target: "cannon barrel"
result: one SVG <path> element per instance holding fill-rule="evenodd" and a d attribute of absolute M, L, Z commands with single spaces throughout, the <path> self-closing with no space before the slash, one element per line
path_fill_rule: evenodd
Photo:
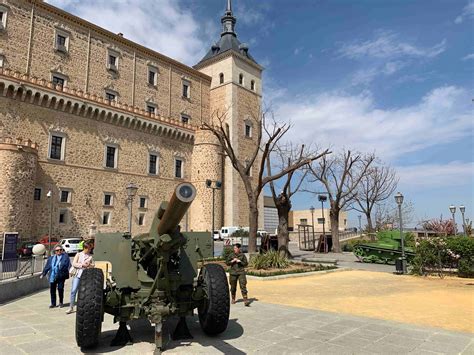
<path fill-rule="evenodd" d="M 171 233 L 175 230 L 186 213 L 196 195 L 196 188 L 190 183 L 181 183 L 176 188 L 163 213 L 162 207 L 160 207 L 160 222 L 157 227 L 157 231 L 159 235 Z"/>

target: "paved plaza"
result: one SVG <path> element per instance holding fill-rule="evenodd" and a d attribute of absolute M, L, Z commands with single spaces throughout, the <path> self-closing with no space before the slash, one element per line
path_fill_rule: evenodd
<path fill-rule="evenodd" d="M 217 337 L 209 338 L 201 331 L 197 317 L 188 321 L 189 327 L 194 337 L 193 341 L 170 342 L 165 353 L 186 354 L 200 353 L 205 354 L 242 354 L 246 353 L 279 354 L 332 354 L 404 354 L 408 353 L 421 354 L 443 353 L 448 354 L 474 354 L 473 332 L 467 331 L 449 331 L 449 321 L 446 327 L 418 326 L 405 312 L 406 320 L 402 322 L 383 319 L 384 313 L 390 315 L 400 308 L 400 304 L 391 305 L 392 297 L 384 304 L 383 292 L 392 292 L 404 298 L 407 308 L 413 311 L 413 299 L 417 294 L 409 295 L 407 285 L 422 287 L 429 293 L 442 286 L 447 293 L 452 295 L 453 307 L 457 305 L 468 318 L 473 312 L 472 298 L 466 309 L 462 293 L 448 280 L 443 280 L 439 283 L 433 282 L 431 287 L 417 285 L 419 278 L 408 277 L 399 283 L 400 290 L 398 294 L 387 278 L 385 287 L 377 284 L 392 274 L 357 271 L 346 271 L 337 273 L 274 281 L 249 280 L 249 287 L 254 297 L 251 307 L 246 307 L 240 302 L 232 306 L 229 325 L 226 332 Z M 0 354 L 81 354 L 80 349 L 76 346 L 74 337 L 75 315 L 65 315 L 66 308 L 49 310 L 49 291 L 43 291 L 0 306 Z M 154 329 L 145 321 L 131 322 L 131 334 L 135 342 L 132 346 L 121 347 L 108 347 L 118 325 L 113 324 L 111 316 L 105 315 L 100 346 L 90 353 L 152 354 L 154 349 Z M 340 285 L 340 291 L 331 303 L 326 299 L 328 290 L 333 286 L 333 282 Z M 377 297 L 381 300 L 372 307 L 364 307 L 374 314 L 370 317 L 356 315 L 363 305 L 370 305 Z M 355 288 L 351 300 L 347 294 L 349 285 L 343 278 L 361 284 L 361 288 Z M 314 302 L 305 301 L 304 293 L 298 284 L 307 285 L 306 289 L 314 294 Z M 439 299 L 440 309 L 449 311 Z M 165 328 L 170 329 L 174 326 L 172 320 Z M 367 289 L 366 294 L 360 291 L 363 286 Z M 330 309 L 332 303 L 332 313 L 321 309 Z M 377 315 L 373 311 L 380 307 Z M 420 317 L 423 310 L 415 314 Z M 433 308 L 433 314 L 440 314 Z M 284 302 L 279 296 L 287 298 Z M 289 306 L 293 303 L 299 307 Z M 435 293 L 432 298 L 437 300 Z"/>

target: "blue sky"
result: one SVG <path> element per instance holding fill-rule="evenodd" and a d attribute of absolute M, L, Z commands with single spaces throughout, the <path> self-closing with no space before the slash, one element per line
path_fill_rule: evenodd
<path fill-rule="evenodd" d="M 400 178 L 399 189 L 414 205 L 416 212 L 415 221 L 433 217 L 448 216 L 448 206 L 465 204 L 468 218 L 473 219 L 474 197 L 474 117 L 473 113 L 474 63 L 474 0 L 458 0 L 443 1 L 363 0 L 297 0 L 234 0 L 233 5 L 237 20 L 236 30 L 241 41 L 249 44 L 251 53 L 266 69 L 264 73 L 264 98 L 280 120 L 290 120 L 293 126 L 289 137 L 299 142 L 316 143 L 322 147 L 329 146 L 335 151 L 345 148 L 367 152 L 375 152 L 382 160 L 396 169 Z M 190 65 L 196 64 L 219 36 L 220 21 L 225 5 L 225 0 L 188 0 L 96 1 L 51 0 L 49 2 L 99 25 Z M 316 203 L 309 194 L 298 194 L 294 200 L 294 207 L 300 210 Z M 356 213 L 351 213 L 350 221 L 356 226 Z"/>

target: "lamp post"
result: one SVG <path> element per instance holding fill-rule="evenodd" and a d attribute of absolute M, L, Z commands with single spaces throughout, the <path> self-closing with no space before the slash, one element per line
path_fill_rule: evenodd
<path fill-rule="evenodd" d="M 455 217 L 456 207 L 454 205 L 450 205 L 452 206 L 449 206 L 449 209 L 452 215 L 453 225 L 454 232 L 454 236 L 456 236 L 457 232 L 456 227 Z"/>
<path fill-rule="evenodd" d="M 398 206 L 399 212 L 399 219 L 400 237 L 401 241 L 402 257 L 402 273 L 405 274 L 407 273 L 406 262 L 405 254 L 404 241 L 403 229 L 402 220 L 402 206 L 404 197 L 399 191 L 395 196 L 395 200 Z"/>
<path fill-rule="evenodd" d="M 362 234 L 361 221 L 362 216 L 360 215 L 358 215 L 359 225 L 359 234 Z"/>
<path fill-rule="evenodd" d="M 214 257 L 214 238 L 215 218 L 215 190 L 217 190 L 221 189 L 222 185 L 221 181 L 213 181 L 207 178 L 206 183 L 206 187 L 212 189 L 212 227 L 211 231 L 212 245 L 212 254 Z"/>
<path fill-rule="evenodd" d="M 51 236 L 52 232 L 53 212 L 53 194 L 52 189 L 48 191 L 46 195 L 47 197 L 50 201 L 49 202 L 50 212 L 48 238 L 48 256 L 52 255 L 51 254 Z"/>
<path fill-rule="evenodd" d="M 127 195 L 128 209 L 128 232 L 131 236 L 132 232 L 132 208 L 133 200 L 137 192 L 138 188 L 135 184 L 131 183 L 129 183 L 126 188 Z"/>
<path fill-rule="evenodd" d="M 325 226 L 324 207 L 324 203 L 327 199 L 328 198 L 324 195 L 318 195 L 318 199 L 321 203 L 321 208 L 323 227 L 323 234 L 325 249 L 325 253 L 327 250 L 327 244 L 325 232 Z"/>
<path fill-rule="evenodd" d="M 313 246 L 315 249 L 315 241 L 314 224 L 314 213 L 315 209 L 313 205 L 312 207 L 311 205 L 310 210 L 312 217 L 312 228 L 313 242 Z"/>
<path fill-rule="evenodd" d="M 466 227 L 465 214 L 464 216 L 465 212 L 465 207 L 466 206 L 463 205 L 459 206 L 460 211 L 462 215 L 463 228 L 463 232 L 467 237 L 466 231 Z"/>

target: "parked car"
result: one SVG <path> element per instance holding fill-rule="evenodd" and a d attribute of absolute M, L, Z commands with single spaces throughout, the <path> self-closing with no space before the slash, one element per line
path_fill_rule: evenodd
<path fill-rule="evenodd" d="M 75 254 L 79 251 L 78 246 L 79 248 L 79 243 L 83 240 L 80 238 L 65 238 L 60 240 L 58 244 L 62 246 L 67 254 Z"/>
<path fill-rule="evenodd" d="M 46 248 L 49 249 L 53 249 L 53 248 L 57 243 L 58 245 L 58 239 L 55 237 L 51 237 L 51 238 L 50 242 L 47 234 L 39 239 L 38 243 L 45 245 Z"/>
<path fill-rule="evenodd" d="M 214 240 L 221 240 L 221 238 L 220 231 L 216 230 L 214 230 L 213 237 Z"/>
<path fill-rule="evenodd" d="M 20 242 L 20 243 L 17 249 L 18 255 L 21 257 L 28 257 L 32 255 L 32 251 L 33 247 L 36 243 L 33 241 L 27 241 L 23 242 Z"/>

